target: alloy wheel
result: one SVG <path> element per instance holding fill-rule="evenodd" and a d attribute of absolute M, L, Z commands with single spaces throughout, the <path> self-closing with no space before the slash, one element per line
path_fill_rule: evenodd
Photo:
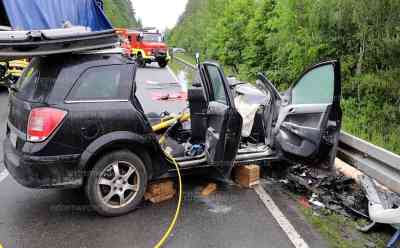
<path fill-rule="evenodd" d="M 135 197 L 139 189 L 140 181 L 137 169 L 134 165 L 128 162 L 120 161 L 116 161 L 111 164 L 107 166 L 101 173 L 98 179 L 97 186 L 97 190 L 100 197 L 104 204 L 111 208 L 121 208 L 129 204 Z"/>

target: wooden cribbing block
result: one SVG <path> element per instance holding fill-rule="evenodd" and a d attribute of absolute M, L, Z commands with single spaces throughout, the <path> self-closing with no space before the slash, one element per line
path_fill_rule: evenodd
<path fill-rule="evenodd" d="M 234 176 L 235 182 L 239 184 L 241 186 L 246 188 L 250 188 L 258 184 L 259 184 L 260 174 L 260 167 L 257 165 L 248 165 L 244 166 L 236 166 L 234 169 Z"/>
<path fill-rule="evenodd" d="M 150 183 L 147 188 L 145 195 L 144 194 L 145 199 L 150 201 L 153 203 L 158 203 L 172 199 L 175 196 L 176 192 L 173 181 L 171 180 L 161 180 L 163 181 L 158 181 Z"/>
<path fill-rule="evenodd" d="M 217 190 L 217 185 L 214 183 L 210 183 L 201 191 L 201 195 L 206 197 L 207 196 L 208 196 Z"/>

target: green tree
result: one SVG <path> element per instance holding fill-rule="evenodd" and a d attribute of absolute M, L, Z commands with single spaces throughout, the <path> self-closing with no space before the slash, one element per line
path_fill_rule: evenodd
<path fill-rule="evenodd" d="M 230 0 L 221 17 L 218 21 L 216 26 L 217 32 L 214 32 L 215 36 L 211 40 L 211 47 L 215 54 L 211 54 L 220 60 L 220 62 L 233 68 L 234 72 L 238 73 L 240 65 L 244 63 L 245 59 L 244 49 L 248 46 L 247 27 L 254 14 L 255 6 L 255 0 Z"/>
<path fill-rule="evenodd" d="M 208 58 L 217 60 L 224 65 L 231 67 L 243 80 L 254 80 L 257 72 L 267 72 L 268 76 L 280 88 L 285 88 L 296 79 L 306 67 L 322 60 L 336 58 L 340 59 L 342 67 L 342 91 L 344 111 L 344 128 L 362 138 L 400 153 L 400 96 L 400 14 L 399 16 L 400 0 L 237 0 L 189 0 L 185 12 L 181 17 L 177 26 L 169 32 L 169 42 L 175 46 L 183 47 L 191 53 L 200 51 Z"/>
<path fill-rule="evenodd" d="M 141 23 L 136 19 L 134 9 L 130 0 L 105 0 L 104 3 L 105 12 L 108 17 L 114 26 L 120 28 L 124 27 L 129 28 L 134 28 L 141 27 Z"/>

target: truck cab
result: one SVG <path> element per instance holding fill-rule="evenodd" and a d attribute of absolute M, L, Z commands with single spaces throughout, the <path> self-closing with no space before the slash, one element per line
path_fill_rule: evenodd
<path fill-rule="evenodd" d="M 170 58 L 168 50 L 168 47 L 164 41 L 162 34 L 157 31 L 156 32 L 140 31 L 130 31 L 128 34 L 128 39 L 131 45 L 132 51 L 132 55 L 137 59 L 138 65 L 142 67 L 153 62 L 157 62 L 161 68 L 165 68 L 168 64 Z"/>

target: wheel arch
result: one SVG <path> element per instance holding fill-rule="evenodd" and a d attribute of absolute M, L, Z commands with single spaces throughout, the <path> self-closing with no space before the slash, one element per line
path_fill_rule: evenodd
<path fill-rule="evenodd" d="M 87 172 L 91 171 L 95 164 L 100 158 L 106 154 L 119 150 L 128 150 L 134 153 L 142 160 L 146 167 L 149 180 L 153 177 L 154 172 L 153 161 L 150 155 L 151 142 L 148 138 L 131 132 L 124 131 L 120 132 L 113 132 L 103 136 L 92 142 L 82 154 L 79 163 L 79 170 L 83 172 L 86 179 L 88 173 Z"/>

